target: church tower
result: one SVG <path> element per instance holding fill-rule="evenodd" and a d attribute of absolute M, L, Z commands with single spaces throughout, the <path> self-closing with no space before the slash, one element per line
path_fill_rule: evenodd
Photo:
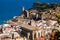
<path fill-rule="evenodd" d="M 23 12 L 25 9 L 23 5 L 22 10 Z"/>
<path fill-rule="evenodd" d="M 29 18 L 29 14 L 28 10 L 26 10 L 27 14 L 27 18 Z"/>
<path fill-rule="evenodd" d="M 22 13 L 23 12 L 25 17 L 29 18 L 29 13 L 27 9 L 26 11 L 23 5 L 22 9 Z"/>

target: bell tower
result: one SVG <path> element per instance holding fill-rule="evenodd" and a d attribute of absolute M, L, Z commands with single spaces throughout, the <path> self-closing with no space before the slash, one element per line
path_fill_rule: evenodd
<path fill-rule="evenodd" d="M 23 5 L 22 10 L 23 12 L 25 9 Z"/>
<path fill-rule="evenodd" d="M 26 10 L 27 16 L 27 18 L 29 18 L 29 14 L 28 10 Z"/>

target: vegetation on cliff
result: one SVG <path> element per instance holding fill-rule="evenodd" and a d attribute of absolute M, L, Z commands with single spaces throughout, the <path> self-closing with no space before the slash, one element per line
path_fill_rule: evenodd
<path fill-rule="evenodd" d="M 60 24 L 60 13 L 59 13 L 56 15 L 58 23 Z"/>
<path fill-rule="evenodd" d="M 54 37 L 55 35 L 54 40 L 60 40 L 60 31 L 58 30 L 56 31 Z"/>
<path fill-rule="evenodd" d="M 41 7 L 47 9 L 45 8 L 49 9 L 52 8 L 50 9 L 54 9 L 58 6 L 60 6 L 60 4 L 54 3 L 49 4 L 51 3 L 47 3 L 35 2 L 34 4 L 33 2 L 33 7 Z"/>

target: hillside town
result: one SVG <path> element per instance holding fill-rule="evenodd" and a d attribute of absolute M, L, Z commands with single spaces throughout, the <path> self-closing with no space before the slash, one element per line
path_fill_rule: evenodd
<path fill-rule="evenodd" d="M 7 22 L 1 25 L 0 25 L 0 40 L 60 40 L 60 24 L 59 21 L 57 21 L 57 17 L 58 17 L 57 14 L 60 14 L 59 12 L 60 12 L 60 5 L 57 6 L 56 8 L 53 9 L 52 8 L 44 8 L 45 6 L 43 6 L 43 8 L 40 7 L 39 5 L 38 6 L 34 6 L 33 8 L 30 8 L 31 9 L 25 10 L 25 8 L 24 7 L 22 7 L 22 13 L 19 16 L 15 16 L 11 19 L 7 21 L 6 21 Z M 44 8 L 44 10 L 40 10 Z M 54 35 L 58 33 L 58 35 Z M 55 5 L 54 5 L 55 6 Z M 59 33 L 58 32 L 59 32 Z"/>

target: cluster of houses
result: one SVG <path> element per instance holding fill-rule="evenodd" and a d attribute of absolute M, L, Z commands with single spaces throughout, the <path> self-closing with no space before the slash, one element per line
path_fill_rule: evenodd
<path fill-rule="evenodd" d="M 56 7 L 58 8 L 56 10 L 52 10 L 48 9 L 50 10 L 44 12 L 40 12 L 35 9 L 33 9 L 29 10 L 29 11 L 24 9 L 24 8 L 23 6 L 22 11 L 23 11 L 21 15 L 20 16 L 16 16 L 12 18 L 14 19 L 9 20 L 4 24 L 0 25 L 0 40 L 3 40 L 1 39 L 6 40 L 50 40 L 52 34 L 53 37 L 54 35 L 54 33 L 55 29 L 60 30 L 60 26 L 56 20 L 53 20 L 57 18 L 56 17 L 55 15 L 60 11 L 59 9 L 60 7 Z M 52 36 L 52 40 L 54 39 Z M 57 10 L 59 11 L 56 11 Z"/>

